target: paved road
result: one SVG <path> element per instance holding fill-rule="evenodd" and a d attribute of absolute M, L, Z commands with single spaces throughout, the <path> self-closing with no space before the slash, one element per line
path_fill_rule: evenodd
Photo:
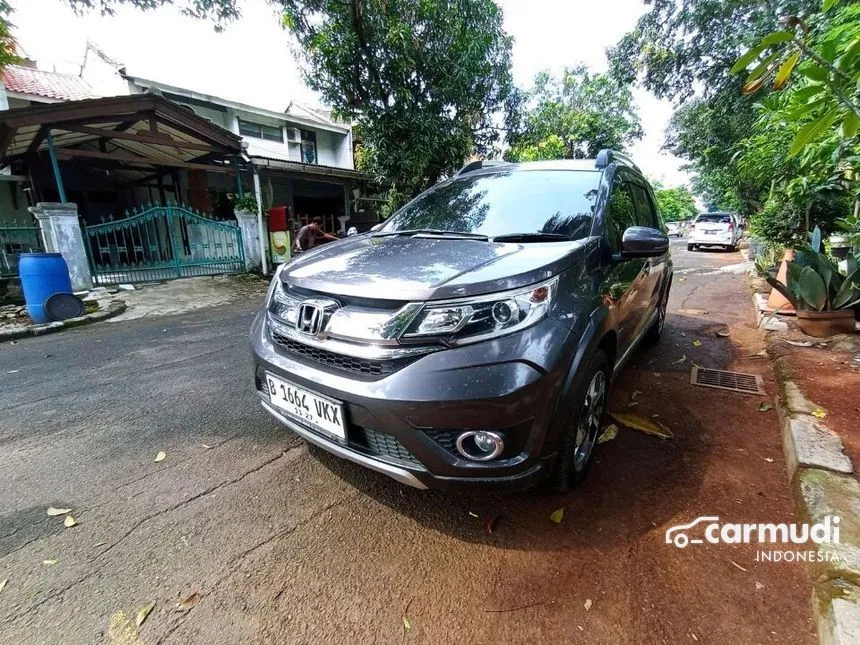
<path fill-rule="evenodd" d="M 792 513 L 774 411 L 759 412 L 761 398 L 689 386 L 690 363 L 762 373 L 770 396 L 775 391 L 753 320 L 743 275 L 733 271 L 737 253 L 687 253 L 682 242 L 673 242 L 677 271 L 665 338 L 657 348 L 639 353 L 615 384 L 611 408 L 658 416 L 676 435 L 668 442 L 627 430 L 602 446 L 588 483 L 567 498 L 538 491 L 514 496 L 465 496 L 413 490 L 312 449 L 271 420 L 259 409 L 250 377 L 246 332 L 254 303 L 248 300 L 180 316 L 98 325 L 0 347 L 0 580 L 9 579 L 0 596 L 0 643 L 402 643 L 636 642 L 641 643 L 811 643 L 810 586 L 803 565 L 756 563 L 754 546 L 699 545 L 680 550 L 663 543 L 666 528 L 704 514 L 730 521 L 791 521 Z M 72 508 L 79 525 L 69 528 L 45 514 L 49 505 Z M 152 601 L 158 603 L 139 631 L 134 625 L 135 612 Z M 186 613 L 175 611 L 176 601 L 196 592 L 200 601 Z M 494 535 L 482 531 L 484 517 L 502 514 Z M 566 509 L 561 526 L 549 521 L 553 509 Z M 637 389 L 639 406 L 626 408 Z"/>

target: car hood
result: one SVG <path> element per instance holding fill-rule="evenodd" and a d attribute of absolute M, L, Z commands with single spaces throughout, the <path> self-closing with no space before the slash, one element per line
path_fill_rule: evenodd
<path fill-rule="evenodd" d="M 587 241 L 539 243 L 497 243 L 470 239 L 423 236 L 388 236 L 374 237 L 363 235 L 324 245 L 302 255 L 282 271 L 280 279 L 298 287 L 337 295 L 396 300 L 429 300 L 478 295 L 525 286 L 552 277 L 577 260 Z"/>

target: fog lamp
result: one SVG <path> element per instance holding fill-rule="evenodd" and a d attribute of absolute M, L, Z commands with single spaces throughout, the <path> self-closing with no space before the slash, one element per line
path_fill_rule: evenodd
<path fill-rule="evenodd" d="M 473 461 L 488 461 L 497 458 L 502 452 L 504 448 L 504 442 L 502 437 L 498 432 L 484 431 L 467 431 L 459 435 L 456 441 L 456 446 L 461 455 Z"/>

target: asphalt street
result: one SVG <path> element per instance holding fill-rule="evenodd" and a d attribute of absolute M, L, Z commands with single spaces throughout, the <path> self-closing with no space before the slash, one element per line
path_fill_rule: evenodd
<path fill-rule="evenodd" d="M 755 545 L 692 545 L 682 550 L 665 543 L 665 529 L 709 514 L 733 522 L 779 522 L 793 519 L 775 411 L 758 409 L 775 391 L 737 252 L 687 252 L 683 241 L 672 241 L 676 273 L 663 342 L 638 353 L 614 384 L 610 409 L 657 418 L 675 434 L 667 441 L 625 429 L 601 446 L 587 483 L 568 497 L 537 490 L 515 495 L 463 495 L 414 490 L 310 447 L 263 413 L 252 385 L 247 333 L 259 295 L 185 314 L 96 325 L 0 346 L 0 582 L 0 644 L 264 643 L 813 643 L 808 574 L 802 564 L 755 562 Z M 762 374 L 768 395 L 761 397 L 691 386 L 691 364 Z M 63 516 L 48 517 L 50 506 L 69 509 L 78 524 L 66 529 Z M 155 601 L 155 607 L 138 628 L 137 611 Z M 484 531 L 485 520 L 498 516 L 493 534 Z M 549 519 L 559 507 L 565 510 L 560 525 Z"/>

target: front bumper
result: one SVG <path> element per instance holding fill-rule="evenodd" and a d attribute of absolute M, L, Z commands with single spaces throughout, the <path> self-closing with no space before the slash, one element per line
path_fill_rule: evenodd
<path fill-rule="evenodd" d="M 570 330 L 548 318 L 530 328 L 500 339 L 426 354 L 386 375 L 353 374 L 292 352 L 273 341 L 266 328 L 264 310 L 255 318 L 251 332 L 256 384 L 264 408 L 290 429 L 321 448 L 389 476 L 401 482 L 419 488 L 460 489 L 524 489 L 546 476 L 557 448 L 552 431 L 555 407 L 573 349 Z M 266 372 L 344 403 L 347 439 L 343 442 L 283 413 L 270 404 L 262 382 Z M 506 450 L 498 460 L 481 463 L 462 458 L 453 447 L 456 436 L 463 430 L 492 429 L 505 434 Z"/>

